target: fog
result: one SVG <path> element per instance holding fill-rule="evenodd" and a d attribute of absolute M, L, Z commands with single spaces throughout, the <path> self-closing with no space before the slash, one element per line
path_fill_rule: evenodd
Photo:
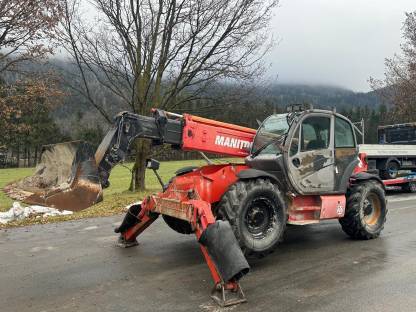
<path fill-rule="evenodd" d="M 368 82 L 369 76 L 383 78 L 384 68 L 384 59 L 400 52 L 400 43 L 403 42 L 401 30 L 405 16 L 404 12 L 416 10 L 416 0 L 397 0 L 393 1 L 379 0 L 281 0 L 272 22 L 272 31 L 277 42 L 266 58 L 267 63 L 271 65 L 269 69 L 269 75 L 278 82 L 289 83 L 327 84 L 341 86 L 357 91 L 366 91 L 370 89 Z"/>
<path fill-rule="evenodd" d="M 369 77 L 382 78 L 384 71 L 384 59 L 400 52 L 400 45 L 403 41 L 401 29 L 405 18 L 405 12 L 416 11 L 416 0 L 280 0 L 279 6 L 274 11 L 274 16 L 271 23 L 271 29 L 275 42 L 274 46 L 265 58 L 265 62 L 268 67 L 267 76 L 275 82 L 282 83 L 292 83 L 321 84 L 339 86 L 357 91 L 369 91 L 370 87 L 368 81 Z M 83 2 L 84 18 L 93 18 L 94 10 L 87 2 Z"/>

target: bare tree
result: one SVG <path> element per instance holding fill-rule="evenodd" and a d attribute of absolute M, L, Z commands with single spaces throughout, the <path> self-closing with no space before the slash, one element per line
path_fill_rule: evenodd
<path fill-rule="evenodd" d="M 246 80 L 260 74 L 263 67 L 260 61 L 272 42 L 268 27 L 273 8 L 277 5 L 278 0 L 121 0 L 90 0 L 96 11 L 96 16 L 88 22 L 82 12 L 79 0 L 67 0 L 65 19 L 63 26 L 62 40 L 78 66 L 82 84 L 74 87 L 89 100 L 92 105 L 109 120 L 109 116 L 101 104 L 94 101 L 90 84 L 91 79 L 97 81 L 117 95 L 131 111 L 141 114 L 148 114 L 151 107 L 174 109 L 185 103 L 201 98 L 206 88 L 220 79 L 225 81 Z M 132 188 L 141 189 L 145 188 L 144 175 L 144 160 L 149 154 L 149 143 L 139 139 L 136 143 L 136 160 L 133 171 Z"/>
<path fill-rule="evenodd" d="M 370 83 L 372 87 L 385 101 L 394 105 L 394 119 L 404 121 L 412 121 L 416 120 L 416 35 L 416 11 L 411 13 L 406 13 L 406 18 L 403 27 L 403 37 L 405 41 L 401 46 L 402 52 L 401 54 L 385 60 L 385 65 L 386 69 L 384 79 L 380 80 L 374 78 L 370 78 Z"/>
<path fill-rule="evenodd" d="M 46 40 L 51 38 L 62 14 L 62 6 L 61 0 L 0 0 L 0 73 L 9 70 L 15 70 L 16 66 L 19 62 L 32 60 L 43 57 L 53 51 L 50 42 Z"/>

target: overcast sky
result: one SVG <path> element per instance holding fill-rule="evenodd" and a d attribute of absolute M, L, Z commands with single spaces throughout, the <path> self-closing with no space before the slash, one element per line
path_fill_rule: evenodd
<path fill-rule="evenodd" d="M 416 10 L 416 0 L 280 0 L 279 6 L 276 10 L 272 23 L 273 33 L 278 42 L 270 53 L 267 58 L 272 64 L 270 74 L 278 75 L 277 82 L 285 82 L 325 84 L 337 85 L 357 91 L 366 91 L 370 89 L 367 81 L 370 76 L 382 78 L 384 70 L 384 58 L 399 52 L 402 39 L 401 27 L 405 17 L 404 12 Z"/>

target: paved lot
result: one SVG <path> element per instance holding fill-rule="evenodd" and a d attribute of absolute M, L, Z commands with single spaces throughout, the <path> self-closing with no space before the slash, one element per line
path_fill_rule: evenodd
<path fill-rule="evenodd" d="M 0 232 L 0 311 L 195 311 L 222 311 L 208 298 L 212 283 L 198 246 L 193 236 L 183 236 L 171 231 L 160 219 L 140 236 L 140 246 L 128 250 L 115 247 L 116 236 L 113 231 L 121 216 L 55 224 L 13 229 Z M 275 253 L 261 260 L 251 261 L 252 272 L 242 280 L 242 285 L 249 303 L 223 310 L 230 311 L 416 311 L 416 196 L 403 194 L 389 197 L 389 216 L 383 235 L 378 239 L 370 241 L 352 241 L 345 236 L 336 221 L 329 221 L 318 225 L 303 227 L 289 227 L 284 242 Z"/>

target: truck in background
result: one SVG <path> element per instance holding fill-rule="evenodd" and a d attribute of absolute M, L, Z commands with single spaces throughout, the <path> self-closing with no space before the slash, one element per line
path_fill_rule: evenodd
<path fill-rule="evenodd" d="M 380 126 L 378 128 L 378 140 L 379 144 L 361 144 L 359 149 L 361 153 L 365 153 L 367 156 L 367 162 L 369 170 L 378 170 L 380 177 L 385 180 L 397 179 L 400 170 L 416 171 L 416 122 L 414 123 L 408 123 Z"/>
<path fill-rule="evenodd" d="M 416 122 L 411 123 L 407 123 L 381 126 L 378 127 L 378 140 L 379 144 L 402 144 L 407 145 L 416 144 Z"/>

